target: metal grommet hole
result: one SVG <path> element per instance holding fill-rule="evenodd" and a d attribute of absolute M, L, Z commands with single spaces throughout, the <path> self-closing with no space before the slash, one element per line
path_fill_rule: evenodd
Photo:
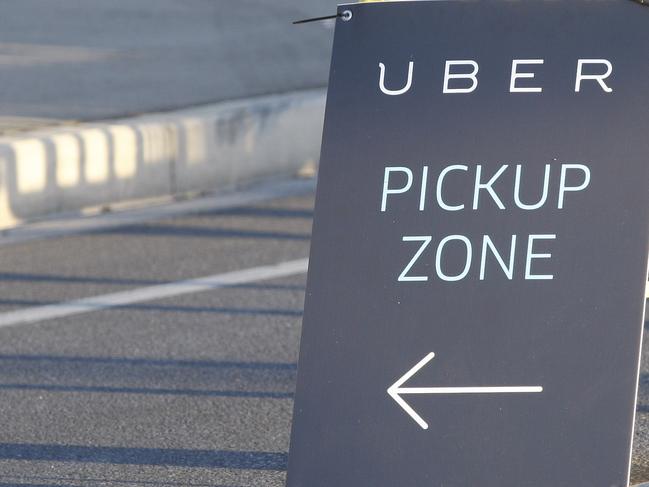
<path fill-rule="evenodd" d="M 342 13 L 341 17 L 343 21 L 348 21 L 352 19 L 353 14 L 351 10 L 344 10 Z"/>

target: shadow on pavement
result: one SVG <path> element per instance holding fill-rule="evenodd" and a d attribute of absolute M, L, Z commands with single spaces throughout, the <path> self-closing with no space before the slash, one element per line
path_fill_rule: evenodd
<path fill-rule="evenodd" d="M 140 287 L 160 285 L 178 282 L 179 281 L 124 278 L 118 278 L 99 276 L 72 276 L 51 274 L 29 273 L 5 272 L 0 272 L 0 283 L 5 283 L 14 282 L 36 284 L 93 284 L 123 286 L 135 286 Z M 305 285 L 277 284 L 248 283 L 244 284 L 224 285 L 223 288 L 270 291 L 305 291 Z M 53 304 L 58 301 L 47 301 L 18 299 L 6 300 L 0 300 L 0 304 L 37 305 Z"/>
<path fill-rule="evenodd" d="M 131 304 L 127 305 L 113 306 L 109 308 L 114 310 L 119 309 L 169 312 L 190 313 L 210 313 L 240 315 L 259 315 L 282 316 L 298 317 L 302 316 L 303 311 L 299 309 L 252 308 L 217 307 L 207 306 L 190 306 L 168 305 L 140 304 Z M 0 305 L 21 306 L 33 307 L 59 304 L 59 301 L 25 300 L 10 300 L 0 300 Z"/>
<path fill-rule="evenodd" d="M 20 484 L 14 483 L 8 483 L 0 482 L 0 487 L 77 487 L 72 484 L 63 484 L 59 483 L 53 484 L 47 484 L 21 483 Z"/>
<path fill-rule="evenodd" d="M 138 279 L 101 277 L 89 276 L 67 276 L 48 274 L 22 273 L 9 272 L 0 272 L 0 281 L 24 282 L 37 283 L 57 283 L 72 284 L 76 283 L 87 284 L 102 284 L 113 285 L 136 286 L 145 286 L 163 284 L 168 281 Z"/>
<path fill-rule="evenodd" d="M 298 233 L 236 229 L 207 228 L 198 226 L 158 225 L 151 224 L 149 225 L 136 225 L 125 227 L 121 227 L 104 230 L 100 230 L 92 233 L 101 234 L 132 235 L 145 236 L 184 237 L 221 238 L 238 238 L 261 239 L 288 240 L 299 240 L 306 241 L 310 240 L 311 235 L 307 233 Z"/>
<path fill-rule="evenodd" d="M 262 370 L 284 370 L 297 371 L 297 363 L 269 362 L 249 362 L 227 361 L 195 360 L 169 359 L 138 358 L 120 357 L 92 357 L 70 356 L 42 355 L 19 355 L 21 354 L 12 355 L 4 354 L 0 356 L 0 362 L 5 361 L 42 362 L 92 364 L 101 364 L 134 365 L 207 368 L 214 368 L 221 369 L 228 368 Z"/>
<path fill-rule="evenodd" d="M 82 462 L 120 464 L 194 467 L 262 470 L 273 470 L 282 471 L 286 469 L 287 463 L 287 453 L 273 452 L 201 450 L 178 449 L 138 448 L 40 444 L 19 444 L 5 443 L 0 445 L 0 459 L 5 460 L 52 461 L 63 462 Z"/>
<path fill-rule="evenodd" d="M 290 208 L 280 208 L 274 207 L 272 208 L 249 206 L 230 209 L 199 212 L 195 213 L 196 215 L 205 216 L 229 216 L 263 218 L 292 218 L 313 219 L 313 210 L 306 210 Z"/>
<path fill-rule="evenodd" d="M 0 355 L 0 391 L 41 391 L 55 393 L 90 393 L 206 397 L 256 398 L 271 399 L 292 399 L 297 369 L 296 363 L 251 362 L 184 360 L 106 357 L 74 357 L 38 355 Z"/>
<path fill-rule="evenodd" d="M 127 485 L 131 487 L 155 485 L 155 486 L 176 487 L 174 486 L 191 487 L 236 487 L 232 485 L 225 485 L 209 483 L 202 483 L 165 481 L 159 480 L 153 481 L 129 479 L 104 478 L 90 477 L 66 477 L 44 476 L 23 476 L 19 477 L 11 476 L 5 476 L 0 474 L 0 487 L 79 487 L 79 485 L 83 485 L 87 487 L 90 483 L 104 486 L 111 485 Z M 20 484 L 7 482 L 13 479 L 21 480 Z M 28 481 L 33 483 L 24 483 L 24 481 Z M 42 483 L 44 482 L 55 482 L 53 483 Z M 65 484 L 60 482 L 71 482 Z"/>
<path fill-rule="evenodd" d="M 294 394 L 289 392 L 257 391 L 213 390 L 181 389 L 171 388 L 167 389 L 159 388 L 127 387 L 93 386 L 82 386 L 39 384 L 0 384 L 0 390 L 35 390 L 49 392 L 74 392 L 97 393 L 132 394 L 170 395 L 181 396 L 206 397 L 226 397 L 249 398 L 284 399 L 292 399 Z"/>

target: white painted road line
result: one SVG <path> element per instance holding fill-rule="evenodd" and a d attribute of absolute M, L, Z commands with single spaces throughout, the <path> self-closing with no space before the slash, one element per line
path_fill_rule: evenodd
<path fill-rule="evenodd" d="M 242 284 L 306 273 L 308 266 L 308 258 L 283 262 L 273 265 L 262 266 L 239 270 L 193 279 L 139 288 L 48 305 L 20 309 L 0 314 L 0 327 L 14 326 L 97 311 L 142 302 L 167 298 Z"/>

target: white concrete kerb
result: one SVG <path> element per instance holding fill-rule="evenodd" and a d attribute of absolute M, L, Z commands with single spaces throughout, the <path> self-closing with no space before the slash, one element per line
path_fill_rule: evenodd
<path fill-rule="evenodd" d="M 318 161 L 324 111 L 325 90 L 311 90 L 228 102 L 172 112 L 151 114 L 126 119 L 51 128 L 16 136 L 0 138 L 0 230 L 52 214 L 140 199 L 195 192 L 228 189 L 266 178 L 293 174 L 306 165 L 314 166 Z"/>

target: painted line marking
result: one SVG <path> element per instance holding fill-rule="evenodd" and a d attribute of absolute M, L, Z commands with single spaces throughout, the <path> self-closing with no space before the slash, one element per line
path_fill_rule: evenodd
<path fill-rule="evenodd" d="M 386 391 L 408 415 L 423 429 L 428 429 L 428 423 L 400 396 L 404 394 L 470 394 L 535 393 L 543 392 L 543 386 L 508 386 L 486 387 L 400 387 L 436 356 L 432 351 L 428 354 L 400 378 L 391 386 Z"/>
<path fill-rule="evenodd" d="M 20 309 L 0 314 L 0 327 L 7 327 L 32 323 L 113 308 L 141 302 L 167 298 L 265 280 L 284 277 L 306 273 L 308 266 L 308 259 L 304 258 L 271 265 L 261 266 L 198 278 L 139 288 L 63 302 L 55 304 Z"/>

